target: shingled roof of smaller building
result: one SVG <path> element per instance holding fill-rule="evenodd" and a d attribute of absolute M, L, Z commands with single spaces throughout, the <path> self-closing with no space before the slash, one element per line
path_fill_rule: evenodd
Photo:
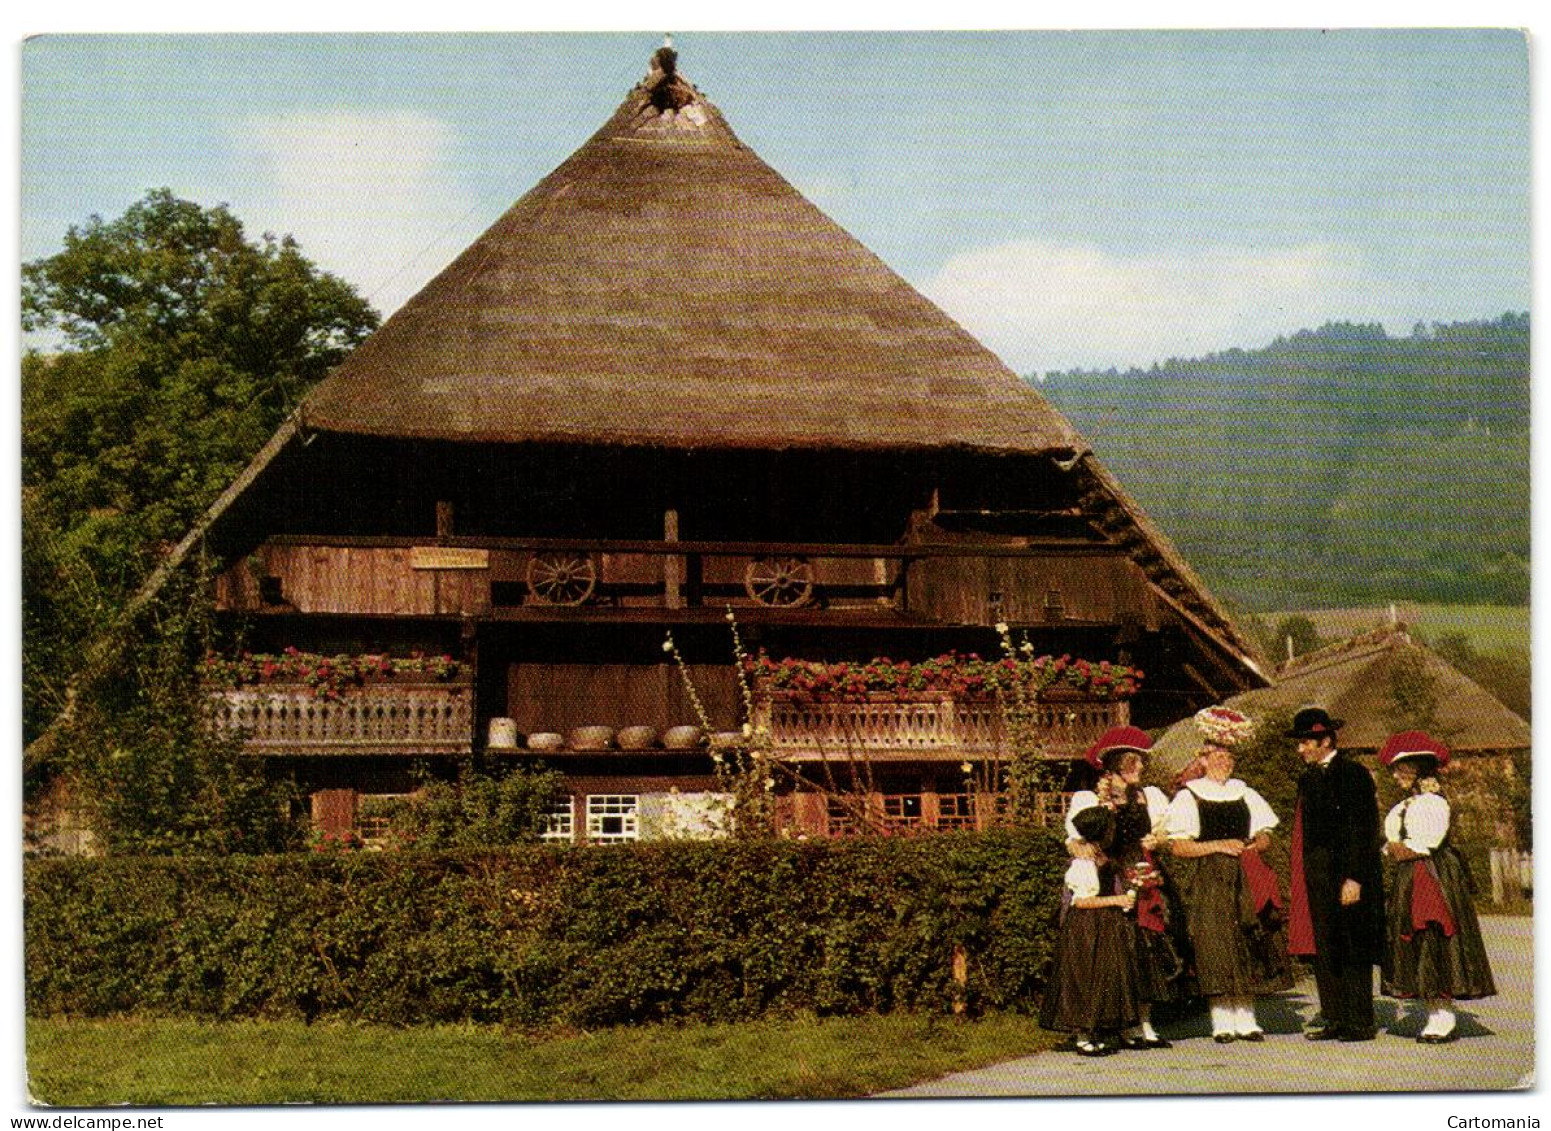
<path fill-rule="evenodd" d="M 306 399 L 302 417 L 307 430 L 459 441 L 542 442 L 706 448 L 964 449 L 1073 455 L 1087 447 L 1065 418 L 975 339 L 807 200 L 738 139 L 715 107 L 678 73 L 672 51 L 665 48 L 609 121 L 373 334 Z"/>
<path fill-rule="evenodd" d="M 1402 625 L 1393 624 L 1298 657 L 1277 669 L 1274 685 L 1229 698 L 1225 704 L 1255 718 L 1270 710 L 1320 706 L 1345 723 L 1339 734 L 1341 748 L 1356 751 L 1376 751 L 1392 733 L 1410 727 L 1394 721 L 1391 695 L 1393 666 L 1399 656 L 1419 657 L 1423 672 L 1433 680 L 1437 703 L 1435 721 L 1428 731 L 1453 750 L 1462 752 L 1528 749 L 1532 732 L 1529 723 L 1431 650 L 1413 640 Z M 1152 749 L 1160 770 L 1175 772 L 1200 750 L 1200 736 L 1189 718 L 1169 728 Z"/>

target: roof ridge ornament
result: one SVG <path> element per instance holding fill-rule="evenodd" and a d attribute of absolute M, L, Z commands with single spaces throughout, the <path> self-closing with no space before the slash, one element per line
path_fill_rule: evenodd
<path fill-rule="evenodd" d="M 673 47 L 671 34 L 665 34 L 663 44 L 651 55 L 647 74 L 643 84 L 653 107 L 660 113 L 676 112 L 698 101 L 698 92 L 677 70 L 678 53 Z"/>

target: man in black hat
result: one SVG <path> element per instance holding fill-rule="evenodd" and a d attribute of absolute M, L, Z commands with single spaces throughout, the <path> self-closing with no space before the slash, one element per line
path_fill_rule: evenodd
<path fill-rule="evenodd" d="M 1384 928 L 1378 807 L 1374 782 L 1366 768 L 1338 751 L 1335 734 L 1343 724 L 1319 707 L 1300 709 L 1289 732 L 1307 766 L 1299 779 L 1292 849 L 1292 879 L 1289 952 L 1312 960 L 1323 1023 L 1305 1032 L 1309 1040 L 1367 1041 L 1376 1036 L 1371 968 L 1382 959 Z"/>

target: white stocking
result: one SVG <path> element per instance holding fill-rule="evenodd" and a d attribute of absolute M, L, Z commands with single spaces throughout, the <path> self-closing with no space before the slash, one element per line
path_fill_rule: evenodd
<path fill-rule="evenodd" d="M 1147 1040 L 1158 1040 L 1158 1035 L 1150 1022 L 1150 1003 L 1141 1003 L 1139 1007 L 1141 1036 Z"/>
<path fill-rule="evenodd" d="M 1230 1034 L 1235 1033 L 1235 1011 L 1232 1005 L 1233 999 L 1227 995 L 1221 995 L 1210 999 L 1210 1010 L 1213 1035 Z"/>

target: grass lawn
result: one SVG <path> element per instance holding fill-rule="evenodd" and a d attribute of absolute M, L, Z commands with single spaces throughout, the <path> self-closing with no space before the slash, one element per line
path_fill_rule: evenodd
<path fill-rule="evenodd" d="M 1423 605 L 1417 625 L 1431 640 L 1450 632 L 1464 632 L 1478 652 L 1489 653 L 1504 649 L 1530 649 L 1530 609 L 1526 606 L 1451 605 Z"/>
<path fill-rule="evenodd" d="M 1048 1048 L 1058 1040 L 1027 1017 L 995 1015 L 971 1021 L 942 1017 L 898 1016 L 775 1020 L 725 1025 L 659 1025 L 550 1037 L 524 1036 L 492 1026 L 387 1027 L 370 1025 L 248 1021 L 220 1023 L 152 1019 L 28 1020 L 26 1038 L 30 1095 L 39 1102 L 63 1106 L 324 1103 L 406 1103 L 440 1101 L 668 1100 L 858 1097 Z"/>

